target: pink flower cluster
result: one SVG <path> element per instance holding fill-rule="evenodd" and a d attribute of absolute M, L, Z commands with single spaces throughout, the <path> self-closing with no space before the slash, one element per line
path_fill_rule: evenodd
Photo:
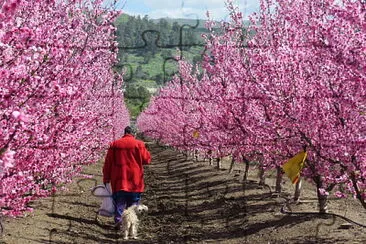
<path fill-rule="evenodd" d="M 0 176 L 7 172 L 4 172 L 11 168 L 14 167 L 14 158 L 15 152 L 10 150 L 7 150 L 1 154 L 0 163 Z"/>

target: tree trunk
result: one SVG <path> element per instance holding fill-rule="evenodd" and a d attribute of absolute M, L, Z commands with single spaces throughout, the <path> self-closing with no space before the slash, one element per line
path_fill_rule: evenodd
<path fill-rule="evenodd" d="M 323 188 L 323 184 L 322 180 L 320 176 L 318 176 L 314 178 L 315 184 L 316 182 L 317 190 L 318 203 L 319 209 L 319 213 L 326 213 L 328 212 L 327 207 L 327 195 L 322 195 L 319 189 Z"/>
<path fill-rule="evenodd" d="M 194 156 L 195 162 L 198 162 L 198 150 L 194 150 Z"/>
<path fill-rule="evenodd" d="M 302 178 L 299 178 L 298 182 L 296 183 L 294 197 L 294 201 L 297 202 L 299 201 L 301 192 L 302 184 Z"/>
<path fill-rule="evenodd" d="M 216 158 L 216 165 L 217 169 L 221 169 L 221 158 Z"/>
<path fill-rule="evenodd" d="M 275 192 L 277 193 L 281 193 L 282 189 L 281 182 L 282 182 L 283 174 L 281 167 L 277 166 L 277 172 L 276 185 Z"/>
<path fill-rule="evenodd" d="M 327 204 L 327 197 L 329 196 L 325 195 L 322 195 L 319 190 L 319 188 L 317 188 L 318 203 L 319 207 L 319 213 L 326 213 L 328 212 L 327 207 L 328 207 Z"/>
<path fill-rule="evenodd" d="M 361 202 L 362 206 L 366 209 L 366 200 L 361 193 L 361 192 L 357 183 L 357 181 L 354 173 L 352 173 L 350 178 L 351 178 L 352 183 L 356 193 L 356 198 Z"/>
<path fill-rule="evenodd" d="M 207 153 L 209 160 L 209 165 L 212 166 L 213 164 L 212 154 L 212 150 L 209 150 Z"/>
<path fill-rule="evenodd" d="M 263 167 L 261 166 L 260 165 L 259 172 L 259 185 L 263 186 L 264 184 L 265 186 L 265 172 Z"/>
<path fill-rule="evenodd" d="M 233 173 L 234 169 L 235 159 L 234 161 L 234 156 L 232 156 L 232 158 L 229 171 L 230 174 Z"/>
<path fill-rule="evenodd" d="M 185 160 L 189 160 L 188 159 L 189 156 L 187 151 L 183 151 L 182 153 L 185 158 Z"/>
<path fill-rule="evenodd" d="M 249 168 L 249 161 L 248 160 L 244 158 L 245 165 L 245 169 L 243 178 L 243 182 L 246 182 L 247 180 Z"/>

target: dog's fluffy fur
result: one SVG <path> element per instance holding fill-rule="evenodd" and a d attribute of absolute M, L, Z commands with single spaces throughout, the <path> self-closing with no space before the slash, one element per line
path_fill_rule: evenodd
<path fill-rule="evenodd" d="M 124 238 L 126 241 L 129 237 L 130 234 L 133 239 L 137 239 L 137 233 L 139 222 L 139 221 L 138 217 L 143 213 L 148 211 L 148 207 L 146 205 L 140 204 L 142 205 L 134 205 L 130 207 L 123 212 L 122 217 L 121 225 L 124 236 Z"/>

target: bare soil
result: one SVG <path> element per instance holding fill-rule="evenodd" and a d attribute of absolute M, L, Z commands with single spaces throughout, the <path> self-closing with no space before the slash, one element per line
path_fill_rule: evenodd
<path fill-rule="evenodd" d="M 228 162 L 224 162 L 223 169 L 217 169 L 206 162 L 195 162 L 172 150 L 149 142 L 149 146 L 153 156 L 152 164 L 146 167 L 145 174 L 146 190 L 141 201 L 149 207 L 149 213 L 141 219 L 141 225 L 139 231 L 139 241 L 123 241 L 121 232 L 113 229 L 113 219 L 96 215 L 101 200 L 91 195 L 90 188 L 102 182 L 101 168 L 102 162 L 85 168 L 84 173 L 93 175 L 93 179 L 77 179 L 75 183 L 70 184 L 68 192 L 59 192 L 54 196 L 31 203 L 36 210 L 24 218 L 11 219 L 7 218 L 3 219 L 4 231 L 0 239 L 0 243 L 196 243 L 366 243 L 366 228 L 353 223 L 345 226 L 341 224 L 350 223 L 343 218 L 331 214 L 321 215 L 307 212 L 317 212 L 317 200 L 314 186 L 308 182 L 304 184 L 300 204 L 291 203 L 288 207 L 294 212 L 298 212 L 302 214 L 284 214 L 279 211 L 291 197 L 294 190 L 288 179 L 284 177 L 283 192 L 278 196 L 273 194 L 275 179 L 274 172 L 268 172 L 266 183 L 271 187 L 262 187 L 258 185 L 257 170 L 251 167 L 248 182 L 241 182 L 244 165 L 238 164 L 231 175 L 228 171 Z M 355 199 L 337 199 L 330 196 L 329 211 L 366 226 L 366 212 Z"/>

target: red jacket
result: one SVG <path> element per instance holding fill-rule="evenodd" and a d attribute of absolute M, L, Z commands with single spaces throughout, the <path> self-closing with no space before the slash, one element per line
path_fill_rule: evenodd
<path fill-rule="evenodd" d="M 151 163 L 151 156 L 149 152 L 142 141 L 135 139 L 133 135 L 127 134 L 121 138 L 113 142 L 110 146 L 108 150 L 103 169 L 103 182 L 106 183 L 111 182 L 112 191 L 113 193 L 121 190 L 129 192 L 135 192 L 139 193 L 144 191 L 144 181 L 143 177 L 144 173 L 142 165 Z"/>

